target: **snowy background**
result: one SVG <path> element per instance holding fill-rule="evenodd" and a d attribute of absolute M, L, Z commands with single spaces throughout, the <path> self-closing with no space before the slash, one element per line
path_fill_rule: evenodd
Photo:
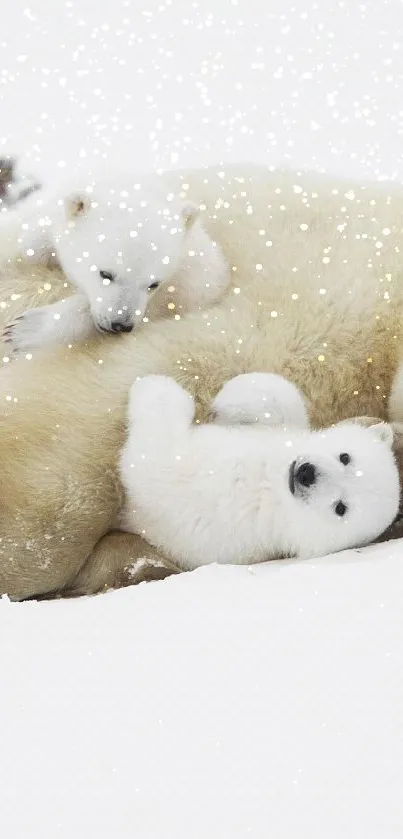
<path fill-rule="evenodd" d="M 0 823 L 5 839 L 324 839 L 402 839 L 403 833 L 403 553 L 400 542 L 308 563 L 273 563 L 253 569 L 212 567 L 154 584 L 74 602 L 13 604 L 0 601 Z M 97 157 L 138 167 L 179 166 L 240 159 L 305 166 L 366 178 L 403 178 L 403 6 L 400 0 L 318 0 L 161 0 L 141 3 L 137 0 L 35 0 L 28 7 L 23 0 L 3 1 L 0 35 L 0 151 L 23 154 L 31 169 L 52 178 Z"/>

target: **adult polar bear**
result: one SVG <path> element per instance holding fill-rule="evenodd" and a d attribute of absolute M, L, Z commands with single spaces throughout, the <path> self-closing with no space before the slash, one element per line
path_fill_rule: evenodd
<path fill-rule="evenodd" d="M 130 385 L 136 376 L 157 372 L 173 376 L 196 395 L 199 419 L 207 417 L 212 399 L 226 379 L 245 371 L 268 370 L 286 375 L 301 388 L 308 402 L 311 422 L 315 427 L 360 414 L 388 418 L 388 400 L 403 351 L 403 270 L 402 261 L 403 187 L 383 184 L 356 185 L 309 174 L 271 171 L 264 167 L 246 165 L 164 174 L 168 188 L 181 191 L 202 206 L 207 231 L 218 241 L 232 267 L 232 285 L 222 301 L 207 311 L 149 325 L 131 335 L 97 338 L 83 346 L 43 350 L 4 364 L 0 377 L 1 430 L 0 591 L 18 599 L 64 589 L 82 592 L 100 590 L 104 585 L 125 582 L 126 566 L 149 551 L 145 546 L 117 535 L 119 551 L 110 536 L 91 554 L 98 540 L 112 527 L 123 497 L 117 477 L 117 459 L 124 437 L 126 408 Z M 36 268 L 17 260 L 2 268 L 2 297 L 0 311 L 5 322 L 29 306 L 49 303 L 66 294 L 65 280 L 56 269 Z M 393 419 L 403 420 L 403 389 L 398 386 L 393 401 Z"/>

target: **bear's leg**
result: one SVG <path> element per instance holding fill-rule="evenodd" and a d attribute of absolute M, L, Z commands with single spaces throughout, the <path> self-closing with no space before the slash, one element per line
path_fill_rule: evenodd
<path fill-rule="evenodd" d="M 227 381 L 215 398 L 212 404 L 212 414 L 215 422 L 222 424 L 238 424 L 263 423 L 270 426 L 279 426 L 305 428 L 309 427 L 308 413 L 302 394 L 294 384 L 280 375 L 268 373 L 250 373 L 242 374 Z"/>
<path fill-rule="evenodd" d="M 161 375 L 149 375 L 135 381 L 130 390 L 128 415 L 129 421 L 129 434 L 133 428 L 133 433 L 136 437 L 142 429 L 148 434 L 153 435 L 159 433 L 165 437 L 178 433 L 180 434 L 191 426 L 194 416 L 195 408 L 193 397 L 172 378 Z"/>
<path fill-rule="evenodd" d="M 50 596 L 67 597 L 88 596 L 131 585 L 147 582 L 162 580 L 168 576 L 179 573 L 180 569 L 137 535 L 116 531 L 112 531 L 103 537 L 96 545 L 83 567 L 75 578 L 65 589 Z"/>
<path fill-rule="evenodd" d="M 195 410 L 193 398 L 175 380 L 165 376 L 150 375 L 136 381 L 131 387 L 129 399 L 127 437 L 121 451 L 119 464 L 121 481 L 130 498 L 133 490 L 133 475 L 138 479 L 140 473 L 144 478 L 144 467 L 147 481 L 151 474 L 156 481 L 161 473 L 161 465 L 168 454 L 175 450 L 177 442 L 183 443 L 189 433 Z M 117 524 L 119 528 L 126 529 L 120 517 Z M 131 522 L 129 530 L 135 529 Z"/>
<path fill-rule="evenodd" d="M 29 309 L 4 328 L 4 340 L 11 352 L 15 353 L 36 349 L 53 344 L 70 344 L 84 340 L 94 335 L 96 331 L 87 298 L 83 295 L 76 294 L 56 303 L 47 306 Z"/>

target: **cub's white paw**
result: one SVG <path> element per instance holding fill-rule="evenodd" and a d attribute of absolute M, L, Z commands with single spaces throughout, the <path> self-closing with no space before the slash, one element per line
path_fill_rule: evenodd
<path fill-rule="evenodd" d="M 134 382 L 130 391 L 130 414 L 133 421 L 140 416 L 147 414 L 156 418 L 163 423 L 178 414 L 191 423 L 194 412 L 194 401 L 190 394 L 185 390 L 171 377 L 160 375 L 148 375 Z"/>
<path fill-rule="evenodd" d="M 273 427 L 292 426 L 303 428 L 309 428 L 308 412 L 301 392 L 292 382 L 277 374 L 257 372 L 239 375 L 226 382 L 215 398 L 212 404 L 212 411 L 215 422 L 225 424 L 239 424 L 262 423 Z"/>
<path fill-rule="evenodd" d="M 49 311 L 49 307 L 40 307 L 27 310 L 19 316 L 15 317 L 13 321 L 6 325 L 3 334 L 3 340 L 7 347 L 9 354 L 14 354 L 39 348 L 49 342 L 49 327 L 54 329 L 53 316 Z"/>

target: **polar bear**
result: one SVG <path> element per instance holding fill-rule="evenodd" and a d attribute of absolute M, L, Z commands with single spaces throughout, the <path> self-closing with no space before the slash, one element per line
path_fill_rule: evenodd
<path fill-rule="evenodd" d="M 199 206 L 171 192 L 159 176 L 117 171 L 108 175 L 99 173 L 86 180 L 81 176 L 76 183 L 61 184 L 54 192 L 48 190 L 36 192 L 19 207 L 1 217 L 0 235 L 3 239 L 16 237 L 16 246 L 33 264 L 54 258 L 78 292 L 56 303 L 28 310 L 6 326 L 5 337 L 10 351 L 24 351 L 56 343 L 70 343 L 87 339 L 96 330 L 108 333 L 129 332 L 144 321 L 151 297 L 161 285 L 167 290 L 168 300 L 161 312 L 172 309 L 178 315 L 213 303 L 223 294 L 230 281 L 229 268 L 219 246 L 206 232 L 201 224 Z"/>
<path fill-rule="evenodd" d="M 367 543 L 380 535 L 395 520 L 399 505 L 399 476 L 392 451 L 393 433 L 388 425 L 382 423 L 366 428 L 350 423 L 314 432 L 304 429 L 291 431 L 258 423 L 241 427 L 211 424 L 193 425 L 195 406 L 193 398 L 171 377 L 150 375 L 134 383 L 130 391 L 128 436 L 120 458 L 120 474 L 127 498 L 120 521 L 121 528 L 139 534 L 186 570 L 210 563 L 247 564 L 286 557 L 308 558 Z"/>
<path fill-rule="evenodd" d="M 203 310 L 153 321 L 153 308 L 167 299 L 163 287 L 156 291 L 147 310 L 149 320 L 133 332 L 113 337 L 97 333 L 85 343 L 20 353 L 11 364 L 6 344 L 0 371 L 0 591 L 16 599 L 60 593 L 93 593 L 129 580 L 127 569 L 149 550 L 137 535 L 111 533 L 125 498 L 118 471 L 118 458 L 125 440 L 128 393 L 135 378 L 153 374 L 171 376 L 196 398 L 196 421 L 210 421 L 212 404 L 221 387 L 234 376 L 256 371 L 281 374 L 303 391 L 311 428 L 318 429 L 353 417 L 368 416 L 398 423 L 403 422 L 403 390 L 400 371 L 403 354 L 402 185 L 384 183 L 360 183 L 327 176 L 240 164 L 164 173 L 164 182 L 176 195 L 199 205 L 202 228 L 219 244 L 231 271 L 231 283 L 219 301 Z M 34 265 L 24 258 L 11 258 L 0 267 L 0 319 L 4 324 L 28 308 L 54 303 L 75 291 L 57 266 Z M 395 447 L 399 447 L 400 428 L 394 423 Z M 158 562 L 165 562 L 162 553 L 154 550 Z"/>

